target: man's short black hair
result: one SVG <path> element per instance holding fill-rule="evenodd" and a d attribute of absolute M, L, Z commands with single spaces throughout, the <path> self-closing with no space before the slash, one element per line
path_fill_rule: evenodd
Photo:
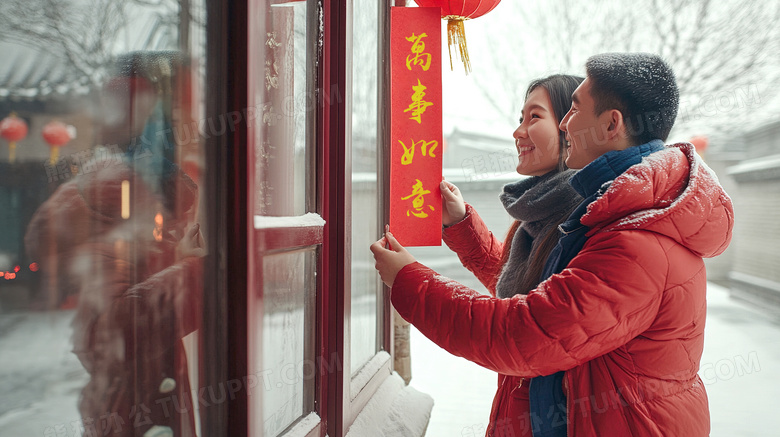
<path fill-rule="evenodd" d="M 594 100 L 596 116 L 610 109 L 616 109 L 621 112 L 625 121 L 630 139 L 634 145 L 642 144 L 654 139 L 666 140 L 674 124 L 678 112 L 679 102 L 679 92 L 673 71 L 659 56 L 647 53 L 605 53 L 590 57 L 586 62 L 586 71 L 591 84 L 591 95 Z"/>

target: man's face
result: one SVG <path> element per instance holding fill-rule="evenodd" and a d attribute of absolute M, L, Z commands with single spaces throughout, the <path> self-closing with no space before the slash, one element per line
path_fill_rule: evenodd
<path fill-rule="evenodd" d="M 559 125 L 560 129 L 565 132 L 568 143 L 566 165 L 573 169 L 580 169 L 610 150 L 607 143 L 607 130 L 610 122 L 609 117 L 610 111 L 608 110 L 597 116 L 594 109 L 595 103 L 590 91 L 591 87 L 591 81 L 587 77 L 572 94 L 572 106 Z"/>

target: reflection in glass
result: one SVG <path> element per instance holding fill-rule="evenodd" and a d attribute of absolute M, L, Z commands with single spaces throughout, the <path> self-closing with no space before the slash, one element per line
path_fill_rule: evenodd
<path fill-rule="evenodd" d="M 308 396 L 313 387 L 316 368 L 312 359 L 314 353 L 311 341 L 315 327 L 312 321 L 315 298 L 314 274 L 316 267 L 316 249 L 310 249 L 263 257 L 263 342 L 262 355 L 263 369 L 260 373 L 261 384 L 264 384 L 263 397 L 263 422 L 264 436 L 275 437 L 296 420 L 313 410 L 313 397 Z"/>
<path fill-rule="evenodd" d="M 375 271 L 372 254 L 367 249 L 379 236 L 378 224 L 379 196 L 377 172 L 378 68 L 378 32 L 379 2 L 355 2 L 353 16 L 352 111 L 351 126 L 352 140 L 352 189 L 351 300 L 350 343 L 351 352 L 350 367 L 353 374 L 377 352 L 377 297 L 381 284 Z"/>
<path fill-rule="evenodd" d="M 190 389 L 197 388 L 200 366 L 197 350 L 201 311 L 204 241 L 207 219 L 201 196 L 203 134 L 218 134 L 197 127 L 202 118 L 205 7 L 202 1 L 127 2 L 107 0 L 54 2 L 46 5 L 12 0 L 0 5 L 3 61 L 0 65 L 0 120 L 13 113 L 30 127 L 27 136 L 17 141 L 14 155 L 4 141 L 0 142 L 0 223 L 4 231 L 0 247 L 0 435 L 80 436 L 85 435 L 139 436 L 150 433 L 195 436 L 201 427 Z"/>

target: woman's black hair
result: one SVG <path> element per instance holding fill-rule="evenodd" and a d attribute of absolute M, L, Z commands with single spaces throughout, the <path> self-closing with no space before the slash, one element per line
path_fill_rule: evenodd
<path fill-rule="evenodd" d="M 565 117 L 571 106 L 571 96 L 576 89 L 585 78 L 579 76 L 559 74 L 555 74 L 546 77 L 534 80 L 529 85 L 525 96 L 526 100 L 532 92 L 540 87 L 546 90 L 552 104 L 553 111 L 558 123 Z M 567 168 L 565 164 L 566 154 L 566 147 L 565 132 L 559 131 L 559 152 L 558 171 L 562 171 Z"/>
<path fill-rule="evenodd" d="M 546 90 L 550 99 L 553 112 L 559 124 L 571 107 L 571 97 L 574 91 L 584 79 L 583 77 L 568 75 L 557 74 L 531 81 L 526 93 L 526 101 L 531 92 L 540 87 Z M 540 240 L 535 246 L 535 250 L 530 254 L 526 270 L 517 288 L 517 294 L 527 294 L 532 290 L 536 288 L 539 283 L 547 258 L 554 248 L 558 241 L 559 232 L 557 227 L 552 227 L 547 234 L 538 236 Z M 502 264 L 507 264 L 513 239 L 515 234 L 521 225 L 521 221 L 515 220 L 510 227 L 505 242 L 502 255 Z M 563 171 L 567 169 L 565 164 L 566 154 L 566 147 L 565 132 L 559 131 L 559 157 L 557 171 Z M 567 217 L 571 211 L 562 216 Z"/>

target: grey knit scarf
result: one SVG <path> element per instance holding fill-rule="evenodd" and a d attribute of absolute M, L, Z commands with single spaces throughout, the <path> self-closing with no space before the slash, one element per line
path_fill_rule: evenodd
<path fill-rule="evenodd" d="M 582 197 L 569 185 L 569 180 L 574 174 L 576 170 L 567 170 L 562 172 L 553 171 L 544 175 L 529 178 L 505 185 L 499 197 L 508 213 L 521 223 L 512 240 L 508 259 L 504 266 L 496 286 L 496 295 L 501 298 L 507 298 L 519 294 L 526 294 L 531 290 L 520 290 L 521 285 L 524 281 L 530 255 L 536 250 L 537 245 L 548 232 L 557 227 L 576 206 L 582 201 Z"/>

